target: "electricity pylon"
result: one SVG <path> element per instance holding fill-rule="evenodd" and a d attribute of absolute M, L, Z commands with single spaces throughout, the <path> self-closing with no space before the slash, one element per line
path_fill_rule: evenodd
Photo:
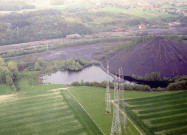
<path fill-rule="evenodd" d="M 121 124 L 122 124 L 124 129 L 126 129 L 127 122 L 125 110 L 124 97 L 124 92 L 123 79 L 121 79 L 121 77 L 123 74 L 122 68 L 120 68 L 119 71 L 118 78 L 116 75 L 114 82 L 114 95 L 113 112 L 113 119 L 112 124 L 111 135 L 114 135 L 112 134 L 116 133 L 116 135 L 121 135 L 122 133 L 121 128 Z M 120 112 L 119 106 L 120 108 L 120 104 L 122 108 L 122 113 L 120 116 L 119 110 Z"/>
<path fill-rule="evenodd" d="M 111 113 L 111 109 L 110 102 L 111 98 L 110 89 L 110 84 L 109 71 L 109 64 L 107 60 L 107 78 L 106 87 L 105 100 L 106 108 L 106 112 L 107 114 Z"/>
<path fill-rule="evenodd" d="M 124 88 L 123 79 L 121 79 L 121 76 L 123 76 L 123 71 L 121 67 L 119 70 L 119 84 L 120 98 L 120 104 L 122 108 L 121 110 L 122 110 L 121 118 L 121 122 L 125 131 L 127 123 L 127 118 L 125 110 L 125 106 L 124 99 L 125 101 L 124 92 Z"/>
<path fill-rule="evenodd" d="M 119 95 L 120 97 L 119 90 L 119 76 L 118 78 L 116 74 L 114 82 L 114 95 L 113 110 L 113 118 L 111 131 L 111 135 L 114 135 L 115 132 L 117 135 L 121 135 L 122 131 L 121 130 L 121 124 L 120 120 L 119 107 Z"/>

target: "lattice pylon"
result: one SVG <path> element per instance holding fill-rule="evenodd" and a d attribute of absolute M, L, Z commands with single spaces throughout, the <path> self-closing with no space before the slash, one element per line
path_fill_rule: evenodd
<path fill-rule="evenodd" d="M 119 95 L 120 97 L 119 92 L 119 87 L 118 89 L 119 85 L 119 79 L 116 75 L 114 82 L 114 96 L 113 111 L 113 118 L 111 131 L 111 135 L 114 135 L 115 132 L 116 135 L 120 135 L 122 134 L 121 127 L 120 117 L 119 110 Z"/>
<path fill-rule="evenodd" d="M 121 118 L 121 122 L 123 125 L 124 131 L 126 129 L 127 123 L 127 118 L 125 110 L 125 106 L 124 99 L 125 101 L 124 90 L 124 84 L 123 83 L 119 83 L 120 98 L 120 106 L 122 107 L 121 111 L 122 110 Z M 120 68 L 119 73 L 119 77 L 122 76 L 123 76 L 123 72 L 122 68 Z M 120 77 L 119 79 L 120 81 L 118 82 L 122 82 Z"/>
<path fill-rule="evenodd" d="M 123 83 L 119 83 L 120 97 L 120 106 L 123 108 L 121 109 L 123 113 L 121 115 L 121 122 L 123 125 L 124 131 L 126 129 L 127 123 L 127 116 L 125 110 L 125 101 L 124 103 L 125 97 L 124 84 Z M 120 68 L 119 73 L 119 77 L 122 76 L 123 76 L 123 72 L 122 68 Z M 118 79 L 121 80 L 121 78 Z M 121 82 L 123 81 L 118 81 Z"/>
<path fill-rule="evenodd" d="M 111 104 L 110 106 L 111 99 L 110 88 L 110 84 L 109 71 L 109 64 L 107 60 L 107 78 L 106 87 L 105 100 L 106 108 L 106 112 L 107 114 L 111 113 Z"/>

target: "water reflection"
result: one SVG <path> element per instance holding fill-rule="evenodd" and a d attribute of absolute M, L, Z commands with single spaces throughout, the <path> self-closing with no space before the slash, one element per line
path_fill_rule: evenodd
<path fill-rule="evenodd" d="M 81 71 L 76 72 L 68 71 L 59 71 L 50 75 L 46 75 L 43 77 L 44 81 L 44 83 L 57 84 L 71 84 L 72 82 L 79 81 L 79 83 L 82 79 L 84 82 L 92 82 L 96 81 L 97 82 L 101 82 L 107 79 L 107 73 L 100 68 L 101 67 L 96 66 L 92 66 L 87 68 L 86 68 Z M 113 78 L 111 75 L 110 78 L 111 82 L 113 79 Z"/>

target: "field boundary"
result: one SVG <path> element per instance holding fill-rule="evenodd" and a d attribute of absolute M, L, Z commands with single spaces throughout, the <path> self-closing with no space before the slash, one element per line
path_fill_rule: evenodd
<path fill-rule="evenodd" d="M 145 135 L 144 132 L 143 134 L 141 130 L 140 132 L 140 130 L 132 120 L 126 115 L 128 120 L 129 120 L 136 129 L 141 135 Z M 124 116 L 124 113 L 119 107 L 119 109 L 122 115 L 123 114 Z M 116 106 L 116 104 L 114 104 L 114 100 L 111 100 L 112 104 Z"/>
<path fill-rule="evenodd" d="M 69 90 L 67 87 L 67 92 L 71 95 L 82 108 L 92 120 L 103 134 L 104 135 L 106 135 L 98 125 L 95 121 L 86 110 L 83 106 L 75 97 Z"/>

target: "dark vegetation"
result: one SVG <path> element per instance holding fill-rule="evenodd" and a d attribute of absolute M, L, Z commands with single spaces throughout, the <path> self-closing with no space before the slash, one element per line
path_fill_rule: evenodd
<path fill-rule="evenodd" d="M 25 42 L 34 41 L 45 39 L 52 39 L 57 38 L 64 37 L 69 34 L 77 33 L 82 35 L 90 33 L 90 30 L 84 25 L 76 22 L 72 23 L 68 23 L 62 16 L 62 12 L 55 10 L 42 10 L 40 11 L 33 11 L 28 13 L 20 14 L 16 13 L 12 13 L 8 15 L 0 16 L 0 20 L 4 20 L 4 22 L 2 26 L 1 24 L 0 30 L 2 34 L 0 36 L 0 45 L 17 43 L 21 43 Z"/>
<path fill-rule="evenodd" d="M 29 67 L 29 70 L 42 71 L 40 72 L 47 73 L 59 70 L 64 70 L 75 71 L 79 71 L 83 69 L 84 68 L 94 65 L 98 65 L 99 63 L 95 61 L 92 62 L 77 58 L 73 58 L 75 57 L 65 60 L 46 61 L 45 62 L 42 58 L 38 58 L 38 59 L 33 65 Z"/>
<path fill-rule="evenodd" d="M 11 89 L 11 90 L 16 91 L 17 89 L 16 90 L 16 85 L 15 85 L 18 80 L 18 75 L 19 71 L 18 73 L 18 68 L 16 63 L 12 61 L 7 62 L 9 63 L 4 62 L 4 61 L 0 56 L 0 84 L 3 83 L 5 83 L 9 85 Z"/>
<path fill-rule="evenodd" d="M 161 79 L 158 81 L 142 81 L 141 83 L 141 80 L 134 81 L 130 80 L 129 81 L 137 83 L 135 84 L 124 84 L 122 85 L 125 90 L 145 91 L 163 91 L 170 90 L 168 91 L 181 90 L 187 90 L 187 76 L 177 76 L 173 78 L 167 78 L 167 80 L 161 80 Z M 86 82 L 83 81 L 79 82 L 74 82 L 70 85 L 75 86 L 86 86 L 97 87 L 106 88 L 106 81 L 100 82 L 102 83 L 96 82 Z M 114 89 L 114 83 L 112 82 L 110 82 L 110 88 L 113 89 Z M 128 80 L 125 77 L 123 78 L 126 80 Z"/>
<path fill-rule="evenodd" d="M 173 81 L 173 83 L 170 83 L 167 87 L 167 89 L 172 91 L 177 90 L 187 90 L 187 76 L 177 76 L 172 79 Z"/>
<path fill-rule="evenodd" d="M 162 88 L 155 89 L 151 89 L 148 85 L 134 84 L 133 85 L 127 84 L 123 84 L 124 89 L 127 90 L 143 91 L 149 91 L 153 90 L 155 91 L 166 90 Z M 70 85 L 75 86 L 86 86 L 97 87 L 106 88 L 106 81 L 100 82 L 102 83 L 96 82 L 86 82 L 80 81 L 82 82 L 74 82 Z M 110 82 L 110 88 L 113 89 L 114 89 L 114 83 L 112 82 Z"/>
<path fill-rule="evenodd" d="M 122 27 L 128 28 L 135 27 L 140 24 L 149 24 L 149 26 L 156 25 L 161 25 L 161 26 L 167 22 L 174 21 L 181 18 L 169 18 L 165 19 L 163 18 L 151 19 L 147 19 L 139 17 L 126 14 L 105 12 L 106 11 L 89 12 L 86 10 L 83 12 L 79 12 L 79 9 L 73 9 L 69 8 L 63 11 L 59 10 L 50 9 L 46 10 L 42 10 L 19 13 L 14 12 L 0 16 L 1 23 L 0 30 L 1 34 L 0 35 L 0 45 L 5 45 L 10 44 L 27 42 L 32 41 L 36 41 L 44 39 L 48 39 L 61 38 L 67 35 L 76 33 L 82 35 L 105 31 L 111 31 L 114 29 Z M 13 5 L 15 4 L 10 4 Z M 99 21 L 99 26 L 98 24 Z M 55 1 L 54 2 L 55 5 Z"/>
<path fill-rule="evenodd" d="M 17 87 L 17 83 L 23 78 L 27 79 L 29 83 L 29 85 L 38 85 L 42 84 L 40 77 L 42 74 L 51 73 L 59 70 L 63 70 L 78 71 L 90 66 L 100 64 L 96 61 L 88 61 L 78 58 L 73 58 L 75 57 L 65 60 L 56 60 L 50 61 L 52 60 L 46 61 L 41 58 L 39 58 L 35 61 L 29 61 L 22 63 L 16 64 L 15 62 L 11 61 L 10 61 L 6 63 L 0 56 L 0 84 L 3 83 L 4 83 L 8 84 L 13 91 L 18 90 L 20 89 L 18 88 Z"/>

